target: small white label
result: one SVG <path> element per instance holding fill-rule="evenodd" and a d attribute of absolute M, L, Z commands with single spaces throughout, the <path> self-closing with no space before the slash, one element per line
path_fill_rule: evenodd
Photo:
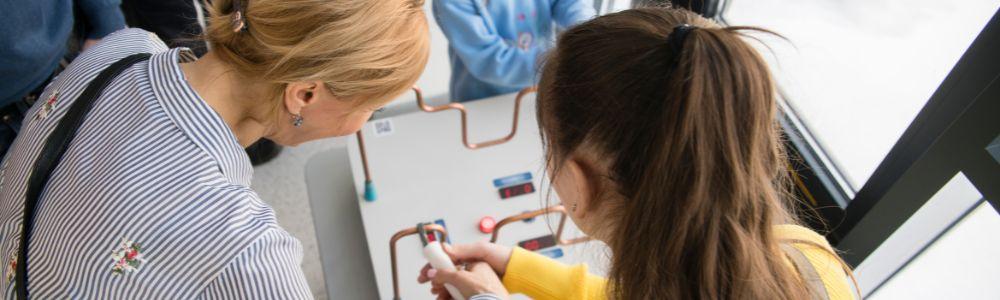
<path fill-rule="evenodd" d="M 375 137 L 381 137 L 392 134 L 394 132 L 394 128 L 391 119 L 386 118 L 386 119 L 375 120 L 373 124 L 374 126 Z"/>

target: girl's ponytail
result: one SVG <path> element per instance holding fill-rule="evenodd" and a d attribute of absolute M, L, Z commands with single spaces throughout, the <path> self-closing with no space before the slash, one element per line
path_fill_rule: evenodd
<path fill-rule="evenodd" d="M 784 157 L 780 147 L 775 90 L 766 64 L 754 48 L 744 41 L 739 32 L 753 28 L 723 28 L 713 22 L 681 9 L 646 8 L 625 11 L 600 17 L 566 31 L 544 67 L 538 99 L 539 121 L 554 172 L 558 172 L 560 162 L 580 149 L 586 149 L 609 161 L 606 178 L 599 187 L 603 196 L 587 207 L 599 208 L 613 224 L 605 224 L 607 240 L 614 254 L 609 276 L 612 299 L 804 299 L 810 297 L 806 287 L 784 260 L 773 226 L 796 222 L 786 207 Z"/>

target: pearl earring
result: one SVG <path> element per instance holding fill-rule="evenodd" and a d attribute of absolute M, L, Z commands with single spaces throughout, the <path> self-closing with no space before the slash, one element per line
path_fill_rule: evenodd
<path fill-rule="evenodd" d="M 300 127 L 304 121 L 304 120 L 301 115 L 297 114 L 293 114 L 293 126 L 298 127 Z"/>
<path fill-rule="evenodd" d="M 578 204 L 577 206 L 577 203 L 574 203 L 571 208 L 571 212 L 576 212 L 577 208 Z"/>

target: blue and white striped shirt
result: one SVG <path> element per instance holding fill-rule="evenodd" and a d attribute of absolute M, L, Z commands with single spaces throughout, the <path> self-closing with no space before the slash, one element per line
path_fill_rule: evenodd
<path fill-rule="evenodd" d="M 158 299 L 289 299 L 312 298 L 301 269 L 301 244 L 277 224 L 273 210 L 249 187 L 253 170 L 241 146 L 222 118 L 197 95 L 185 79 L 178 63 L 195 59 L 187 49 L 169 49 L 155 35 L 139 29 L 126 29 L 107 36 L 101 43 L 83 53 L 47 89 L 27 115 L 23 129 L 3 161 L 0 178 L 0 263 L 3 267 L 0 285 L 8 298 L 14 298 L 12 262 L 16 262 L 27 180 L 43 143 L 67 109 L 96 75 L 113 62 L 134 53 L 153 53 L 152 57 L 125 70 L 106 88 L 83 123 L 58 167 L 54 170 L 38 204 L 28 257 L 30 295 L 37 299 L 95 298 Z M 54 105 L 46 105 L 54 95 Z"/>

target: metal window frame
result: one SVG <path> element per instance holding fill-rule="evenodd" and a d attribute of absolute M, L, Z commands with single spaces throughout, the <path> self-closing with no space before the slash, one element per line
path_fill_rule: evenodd
<path fill-rule="evenodd" d="M 858 265 L 937 192 L 955 173 L 962 172 L 996 210 L 1000 211 L 1000 164 L 986 150 L 1000 133 L 1000 56 L 995 55 L 1000 52 L 1000 10 L 990 20 L 861 189 L 846 208 L 844 222 L 833 231 L 835 235 L 842 237 L 836 245 L 846 252 L 843 259 L 853 266 Z"/>
<path fill-rule="evenodd" d="M 842 250 L 845 261 L 855 269 L 885 243 L 899 243 L 889 239 L 948 183 L 957 173 L 965 176 L 994 210 L 1000 213 L 1000 57 L 994 54 L 1000 52 L 1000 10 L 992 17 L 866 182 L 858 191 L 846 180 L 835 161 L 828 157 L 779 87 L 782 115 L 779 120 L 783 129 L 790 168 L 800 202 L 798 214 L 807 225 L 825 235 L 831 244 Z M 863 294 L 870 295 L 889 281 L 947 231 L 949 227 L 939 232 L 935 238 L 914 240 L 920 249 L 902 261 L 873 261 L 879 268 L 896 270 L 885 274 L 872 274 L 867 279 L 876 288 Z M 952 224 L 962 221 L 962 215 L 956 217 Z M 717 19 L 725 24 L 724 14 Z"/>
<path fill-rule="evenodd" d="M 783 103 L 781 124 L 786 134 L 786 144 L 795 176 L 803 182 L 797 189 L 801 198 L 808 198 L 803 191 L 815 199 L 818 204 L 808 205 L 807 209 L 814 209 L 821 219 L 818 223 L 806 217 L 806 222 L 814 228 L 829 230 L 826 238 L 844 252 L 843 258 L 852 266 L 857 266 L 874 251 L 957 173 L 964 173 L 996 211 L 1000 212 L 1000 164 L 987 150 L 1000 138 L 1000 57 L 994 54 L 1000 52 L 1000 12 L 996 12 L 982 31 L 911 123 L 865 184 L 855 194 L 833 161 L 829 159 L 790 105 Z"/>
<path fill-rule="evenodd" d="M 834 229 L 839 227 L 845 218 L 844 211 L 856 193 L 836 164 L 825 152 L 823 148 L 813 137 L 792 106 L 783 99 L 787 99 L 779 87 L 780 108 L 782 112 L 779 122 L 783 130 L 785 148 L 788 158 L 790 175 L 795 188 L 794 190 L 796 198 L 800 202 L 797 208 L 800 217 L 807 225 L 823 234 L 832 244 L 836 244 L 842 237 Z"/>

